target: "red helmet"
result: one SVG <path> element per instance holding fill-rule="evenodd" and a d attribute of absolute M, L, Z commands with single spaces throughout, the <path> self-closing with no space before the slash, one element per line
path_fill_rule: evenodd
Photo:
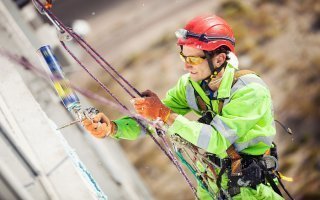
<path fill-rule="evenodd" d="M 227 46 L 234 53 L 235 40 L 233 32 L 231 28 L 226 21 L 219 17 L 214 15 L 201 15 L 203 16 L 198 16 L 188 22 L 184 29 L 180 29 L 176 31 L 176 35 L 178 38 L 178 45 L 184 45 L 199 49 L 201 50 L 212 51 L 222 46 Z"/>

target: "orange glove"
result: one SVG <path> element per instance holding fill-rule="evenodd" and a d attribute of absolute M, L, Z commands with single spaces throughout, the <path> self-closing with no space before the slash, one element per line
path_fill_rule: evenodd
<path fill-rule="evenodd" d="M 94 136 L 98 138 L 103 138 L 106 136 L 114 135 L 116 131 L 116 125 L 114 122 L 110 121 L 108 117 L 103 113 L 99 113 L 92 119 L 94 120 L 87 119 L 83 120 L 82 123 L 84 126 L 84 128 Z"/>
<path fill-rule="evenodd" d="M 163 105 L 161 101 L 156 94 L 149 90 L 146 91 L 142 93 L 143 98 L 134 98 L 132 102 L 137 113 L 143 116 L 152 120 L 154 120 L 159 117 L 160 117 L 163 122 L 166 122 L 170 114 L 171 110 L 164 105 Z"/>

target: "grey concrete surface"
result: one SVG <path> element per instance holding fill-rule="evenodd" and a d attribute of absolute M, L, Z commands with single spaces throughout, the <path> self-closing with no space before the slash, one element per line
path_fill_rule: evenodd
<path fill-rule="evenodd" d="M 91 190 L 78 173 L 63 148 L 55 132 L 49 124 L 51 120 L 58 126 L 73 121 L 74 117 L 69 114 L 61 104 L 50 83 L 36 76 L 15 63 L 9 62 L 5 57 L 0 56 L 1 61 L 0 86 L 0 98 L 5 103 L 1 107 L 1 124 L 7 124 L 10 135 L 20 132 L 16 142 L 21 145 L 21 149 L 25 152 L 41 175 L 39 180 L 31 177 L 21 164 L 16 155 L 10 152 L 10 145 L 1 145 L 1 163 L 6 163 L 7 168 L 13 171 L 14 183 L 19 183 L 22 193 L 27 192 L 34 199 L 85 199 L 98 198 L 93 195 Z M 112 140 L 97 140 L 84 131 L 81 126 L 72 126 L 61 131 L 64 136 L 86 166 L 109 199 L 152 199 L 152 197 L 140 179 L 135 170 L 128 161 L 118 143 Z M 39 36 L 25 20 L 20 11 L 8 0 L 3 0 L 0 4 L 0 48 L 16 54 L 25 56 L 31 63 L 41 68 L 36 53 L 37 48 L 47 39 L 49 44 L 56 37 L 51 34 Z M 10 198 L 15 195 L 7 188 L 1 191 Z M 85 98 L 81 97 L 82 103 L 90 105 Z M 1 144 L 6 144 L 5 140 L 1 140 Z M 41 34 L 46 34 L 44 29 Z M 12 121 L 8 121 L 11 115 Z"/>

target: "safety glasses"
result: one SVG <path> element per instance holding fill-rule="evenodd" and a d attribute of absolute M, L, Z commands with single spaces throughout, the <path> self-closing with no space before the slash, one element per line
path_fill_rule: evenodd
<path fill-rule="evenodd" d="M 181 50 L 180 55 L 180 57 L 182 61 L 188 64 L 193 65 L 198 65 L 202 63 L 206 58 L 205 56 L 200 57 L 198 56 L 185 56 L 182 52 Z"/>

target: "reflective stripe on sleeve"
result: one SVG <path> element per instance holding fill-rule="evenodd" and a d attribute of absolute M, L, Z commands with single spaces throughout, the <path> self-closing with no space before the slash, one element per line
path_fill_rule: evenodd
<path fill-rule="evenodd" d="M 238 139 L 238 136 L 234 130 L 232 129 L 220 119 L 218 115 L 216 115 L 213 119 L 210 124 L 223 136 L 232 144 Z"/>
<path fill-rule="evenodd" d="M 205 150 L 208 148 L 211 137 L 213 130 L 213 129 L 210 125 L 204 124 L 200 132 L 197 143 L 197 146 Z"/>
<path fill-rule="evenodd" d="M 257 137 L 247 142 L 241 143 L 236 143 L 234 144 L 237 151 L 239 152 L 243 150 L 244 149 L 249 148 L 247 147 L 252 146 L 258 144 L 260 142 L 262 142 L 269 146 L 273 145 L 272 144 L 272 142 L 274 138 L 274 136 L 261 136 Z"/>
<path fill-rule="evenodd" d="M 197 111 L 200 111 L 198 107 L 194 92 L 194 89 L 191 84 L 187 84 L 186 89 L 186 99 L 189 106 L 191 108 Z"/>

